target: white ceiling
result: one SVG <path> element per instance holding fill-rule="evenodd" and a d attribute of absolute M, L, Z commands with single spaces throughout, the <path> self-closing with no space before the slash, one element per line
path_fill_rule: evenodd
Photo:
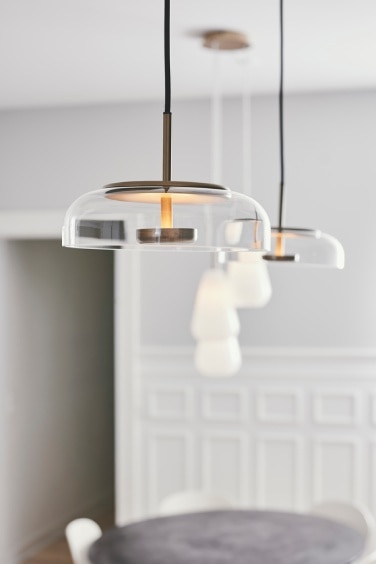
<path fill-rule="evenodd" d="M 163 98 L 163 0 L 0 0 L 0 108 L 100 103 Z M 286 65 L 286 90 L 297 91 L 376 88 L 376 0 L 285 0 Z M 227 28 L 247 32 L 254 45 L 248 66 L 242 65 L 239 57 L 226 53 L 221 55 L 225 94 L 241 92 L 244 72 L 249 76 L 255 92 L 276 92 L 278 85 L 278 0 L 171 0 L 173 99 L 209 95 L 211 86 L 213 53 L 202 48 L 198 35 L 202 30 Z"/>

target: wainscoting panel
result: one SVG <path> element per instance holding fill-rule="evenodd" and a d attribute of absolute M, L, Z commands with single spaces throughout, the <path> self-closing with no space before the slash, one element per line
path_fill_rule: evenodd
<path fill-rule="evenodd" d="M 138 517 L 154 514 L 163 497 L 177 490 L 198 488 L 222 494 L 236 505 L 287 510 L 308 510 L 315 503 L 325 500 L 334 499 L 365 503 L 376 511 L 376 353 L 371 351 L 327 350 L 290 350 L 268 349 L 243 351 L 244 362 L 240 374 L 233 378 L 209 379 L 199 376 L 193 365 L 193 351 L 188 349 L 145 349 L 138 350 L 137 363 L 138 368 L 135 404 L 141 406 L 128 415 L 136 432 L 132 451 L 116 454 L 133 459 L 138 480 L 127 485 Z"/>
<path fill-rule="evenodd" d="M 327 424 L 356 426 L 360 423 L 361 417 L 361 396 L 357 389 L 343 389 L 339 387 L 332 389 L 327 389 L 317 390 L 314 396 L 314 422 L 321 425 L 327 425 Z"/>
<path fill-rule="evenodd" d="M 229 387 L 216 389 L 213 387 L 210 389 L 203 389 L 201 395 L 201 411 L 202 417 L 205 421 L 214 422 L 234 422 L 243 423 L 247 421 L 249 416 L 249 400 L 246 388 L 233 388 Z"/>
<path fill-rule="evenodd" d="M 304 471 L 303 467 L 304 455 L 302 437 L 294 435 L 290 436 L 283 434 L 270 434 L 272 435 L 256 438 L 256 505 L 261 508 L 274 508 L 278 509 L 293 508 L 300 509 L 304 504 L 302 499 Z"/>
<path fill-rule="evenodd" d="M 168 430 L 166 429 L 162 431 L 151 431 L 146 435 L 147 446 L 146 459 L 147 477 L 147 483 L 143 485 L 148 493 L 147 502 L 148 512 L 152 514 L 156 512 L 160 501 L 166 496 L 177 491 L 184 490 L 192 488 L 193 480 L 194 454 L 192 440 L 192 434 L 188 431 L 184 431 Z"/>
<path fill-rule="evenodd" d="M 364 459 L 361 455 L 361 439 L 355 436 L 346 436 L 339 435 L 327 436 L 314 439 L 313 461 L 314 477 L 313 491 L 314 495 L 314 501 L 319 501 L 327 499 L 339 499 L 347 501 L 361 501 L 361 491 L 363 474 L 361 467 L 364 463 Z"/>
<path fill-rule="evenodd" d="M 247 436 L 244 431 L 238 430 L 234 431 L 206 431 L 202 437 L 202 486 L 205 491 L 211 491 L 219 493 L 230 500 L 237 505 L 242 505 L 248 498 L 248 492 L 249 474 L 248 465 L 249 459 L 247 450 Z"/>
<path fill-rule="evenodd" d="M 259 387 L 256 392 L 256 412 L 257 422 L 264 423 L 287 424 L 285 423 L 297 424 L 302 421 L 304 414 L 304 405 L 303 407 L 304 396 L 301 389 L 297 387 L 292 389 L 280 387 Z"/>
<path fill-rule="evenodd" d="M 190 386 L 158 385 L 160 386 L 148 389 L 147 394 L 146 411 L 146 415 L 152 419 L 159 420 L 177 420 L 186 421 L 191 419 L 193 415 L 193 391 Z"/>

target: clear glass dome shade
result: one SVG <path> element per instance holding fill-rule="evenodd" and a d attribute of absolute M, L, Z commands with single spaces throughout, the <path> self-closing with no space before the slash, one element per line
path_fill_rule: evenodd
<path fill-rule="evenodd" d="M 271 252 L 265 255 L 263 259 L 274 262 L 299 263 L 297 264 L 328 267 L 340 269 L 343 269 L 345 264 L 345 255 L 343 247 L 337 239 L 319 230 L 283 227 L 280 231 L 279 228 L 272 228 L 272 245 Z"/>
<path fill-rule="evenodd" d="M 111 249 L 137 249 L 154 250 L 169 249 L 210 251 L 217 250 L 233 250 L 266 251 L 270 250 L 270 224 L 266 212 L 255 200 L 218 185 L 186 182 L 151 181 L 147 182 L 122 183 L 109 185 L 100 190 L 88 193 L 80 197 L 71 205 L 66 214 L 63 229 L 63 246 L 78 248 Z"/>

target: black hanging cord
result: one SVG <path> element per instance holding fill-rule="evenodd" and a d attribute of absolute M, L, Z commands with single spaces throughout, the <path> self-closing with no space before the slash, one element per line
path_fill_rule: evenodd
<path fill-rule="evenodd" d="M 171 68 L 170 59 L 170 0 L 165 0 L 164 4 L 165 8 L 164 15 L 164 54 L 165 76 L 165 108 L 164 113 L 169 114 L 171 113 L 171 73 L 170 66 Z"/>
<path fill-rule="evenodd" d="M 278 228 L 282 232 L 284 211 L 284 165 L 284 30 L 283 7 L 283 0 L 280 0 L 280 77 L 279 100 L 279 128 L 280 150 L 280 190 L 279 209 Z"/>

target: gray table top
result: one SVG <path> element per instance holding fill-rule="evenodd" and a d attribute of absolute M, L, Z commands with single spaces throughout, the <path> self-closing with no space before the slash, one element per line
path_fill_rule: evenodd
<path fill-rule="evenodd" d="M 90 561 L 94 564 L 351 564 L 361 554 L 365 540 L 356 532 L 341 524 L 310 515 L 267 511 L 247 510 L 222 510 L 150 519 L 107 531 L 100 539 L 93 544 L 89 552 Z"/>

